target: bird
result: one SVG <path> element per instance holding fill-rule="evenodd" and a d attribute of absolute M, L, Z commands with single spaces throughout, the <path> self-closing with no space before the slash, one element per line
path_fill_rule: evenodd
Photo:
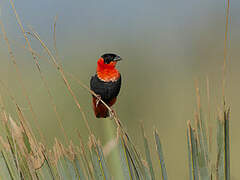
<path fill-rule="evenodd" d="M 95 75 L 91 77 L 90 84 L 90 88 L 97 96 L 92 95 L 92 102 L 94 113 L 97 119 L 98 118 L 106 118 L 110 116 L 110 113 L 108 109 L 99 99 L 100 99 L 104 102 L 110 107 L 114 105 L 116 103 L 117 97 L 120 91 L 121 85 L 121 76 L 120 72 L 116 69 L 116 65 L 118 61 L 122 60 L 123 59 L 119 56 L 115 54 L 111 53 L 105 53 L 98 59 L 97 63 L 97 67 Z"/>

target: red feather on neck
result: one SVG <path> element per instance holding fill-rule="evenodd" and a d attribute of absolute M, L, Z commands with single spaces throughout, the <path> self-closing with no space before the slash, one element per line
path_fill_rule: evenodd
<path fill-rule="evenodd" d="M 103 81 L 108 82 L 112 81 L 112 82 L 116 81 L 120 77 L 120 73 L 118 71 L 115 67 L 117 62 L 115 61 L 110 62 L 109 64 L 105 64 L 103 58 L 100 58 L 97 63 L 97 74 L 98 78 L 102 80 Z"/>

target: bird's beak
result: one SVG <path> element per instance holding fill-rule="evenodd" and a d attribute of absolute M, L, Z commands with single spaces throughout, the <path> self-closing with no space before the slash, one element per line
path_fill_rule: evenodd
<path fill-rule="evenodd" d="M 117 56 L 112 60 L 115 61 L 119 61 L 123 59 L 119 56 Z"/>

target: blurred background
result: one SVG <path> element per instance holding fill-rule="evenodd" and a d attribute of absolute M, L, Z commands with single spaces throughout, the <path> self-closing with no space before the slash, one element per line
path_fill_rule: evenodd
<path fill-rule="evenodd" d="M 53 50 L 53 30 L 54 16 L 58 16 L 56 31 L 57 35 L 57 46 L 59 60 L 62 64 L 65 71 L 73 74 L 84 83 L 88 85 L 90 78 L 95 72 L 97 59 L 105 52 L 113 52 L 118 54 L 124 59 L 118 64 L 123 80 L 122 88 L 117 103 L 114 107 L 137 147 L 143 152 L 143 145 L 140 134 L 139 122 L 143 121 L 147 136 L 149 139 L 153 154 L 155 156 L 153 136 L 153 129 L 157 128 L 161 137 L 169 179 L 186 179 L 188 175 L 188 168 L 186 132 L 186 122 L 193 119 L 196 106 L 195 87 L 194 83 L 198 78 L 205 114 L 205 119 L 209 121 L 214 130 L 217 111 L 222 102 L 222 76 L 225 23 L 225 2 L 216 0 L 203 0 L 199 1 L 183 0 L 161 1 L 153 0 L 147 1 L 141 0 L 137 1 L 83 0 L 79 1 L 51 0 L 45 0 L 37 1 L 25 0 L 15 2 L 16 9 L 28 32 L 28 24 L 39 33 L 42 40 Z M 1 20 L 4 24 L 26 87 L 40 123 L 40 128 L 48 139 L 49 146 L 54 143 L 54 137 L 62 139 L 63 135 L 60 129 L 44 85 L 30 53 L 23 48 L 25 43 L 24 39 L 8 0 L 1 0 L 0 5 Z M 232 107 L 231 120 L 231 165 L 232 179 L 239 179 L 239 158 L 238 154 L 240 146 L 239 137 L 240 98 L 239 94 L 240 90 L 239 78 L 240 56 L 239 46 L 240 40 L 240 1 L 232 0 L 230 7 L 230 25 L 227 76 L 226 92 L 227 102 Z M 79 129 L 86 143 L 88 139 L 88 134 L 81 115 L 54 66 L 41 58 L 40 65 L 52 92 L 65 129 L 68 135 L 77 143 L 76 129 Z M 10 88 L 31 124 L 33 124 L 32 117 L 17 78 L 17 74 L 10 60 L 7 47 L 0 32 L 0 79 Z M 110 119 L 96 119 L 91 108 L 91 95 L 75 82 L 70 82 L 87 116 L 90 125 L 96 132 L 100 140 L 105 144 L 111 139 L 105 129 Z M 9 113 L 16 118 L 15 108 L 5 88 L 1 86 L 0 90 Z M 36 40 L 30 36 L 32 48 L 48 60 L 47 55 Z M 209 78 L 210 90 L 210 121 L 208 117 L 206 82 L 207 76 Z M 153 157 L 155 165 L 157 160 Z"/>

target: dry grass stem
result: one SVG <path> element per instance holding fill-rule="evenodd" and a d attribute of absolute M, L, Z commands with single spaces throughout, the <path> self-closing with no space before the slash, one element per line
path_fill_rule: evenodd
<path fill-rule="evenodd" d="M 39 41 L 43 48 L 44 48 L 51 59 L 56 69 L 59 71 L 62 78 L 64 82 L 67 87 L 68 90 L 72 96 L 74 100 L 74 101 L 81 113 L 86 126 L 90 134 L 91 134 L 91 130 L 87 120 L 84 111 L 83 111 L 81 106 L 78 101 L 76 96 L 71 87 L 69 82 L 68 81 L 66 77 L 63 69 L 57 62 L 55 58 L 44 42 L 40 39 L 39 35 L 30 27 L 31 30 L 34 37 Z"/>
<path fill-rule="evenodd" d="M 226 78 L 227 65 L 227 61 L 228 51 L 227 53 L 228 47 L 228 28 L 229 22 L 230 8 L 229 10 L 230 4 L 230 0 L 227 0 L 226 12 L 226 16 L 225 31 L 224 49 L 224 56 L 223 71 L 223 79 L 222 83 L 223 83 L 222 87 L 223 85 L 222 90 L 223 100 L 225 103 L 225 94 Z"/>
<path fill-rule="evenodd" d="M 20 85 L 23 91 L 24 95 L 26 99 L 31 112 L 33 116 L 34 122 L 35 120 L 35 125 L 37 129 L 38 133 L 40 136 L 42 141 L 43 141 L 44 143 L 45 139 L 39 127 L 38 120 L 35 111 L 34 112 L 33 107 L 28 94 L 23 82 L 23 80 L 18 66 L 14 55 L 12 50 L 8 39 L 6 34 L 4 26 L 1 20 L 0 19 L 0 24 L 4 39 L 7 45 L 10 58 L 14 66 L 17 73 L 17 77 Z"/>
<path fill-rule="evenodd" d="M 66 143 L 68 142 L 68 138 L 66 133 L 63 127 L 62 121 L 60 116 L 57 110 L 57 107 L 55 103 L 54 102 L 53 97 L 47 82 L 46 79 L 41 70 L 40 65 L 37 59 L 36 52 L 35 54 L 30 44 L 30 42 L 27 37 L 26 32 L 23 27 L 22 23 L 18 15 L 13 2 L 14 1 L 10 0 L 11 5 L 15 15 L 18 23 L 21 29 L 23 35 L 27 44 L 28 48 L 28 49 L 31 53 L 38 70 L 40 74 L 41 79 L 46 89 L 51 102 L 51 104 L 53 108 L 54 112 L 56 116 L 62 132 L 64 136 Z M 32 109 L 31 106 L 30 108 Z M 36 115 L 35 116 L 36 118 Z"/>

